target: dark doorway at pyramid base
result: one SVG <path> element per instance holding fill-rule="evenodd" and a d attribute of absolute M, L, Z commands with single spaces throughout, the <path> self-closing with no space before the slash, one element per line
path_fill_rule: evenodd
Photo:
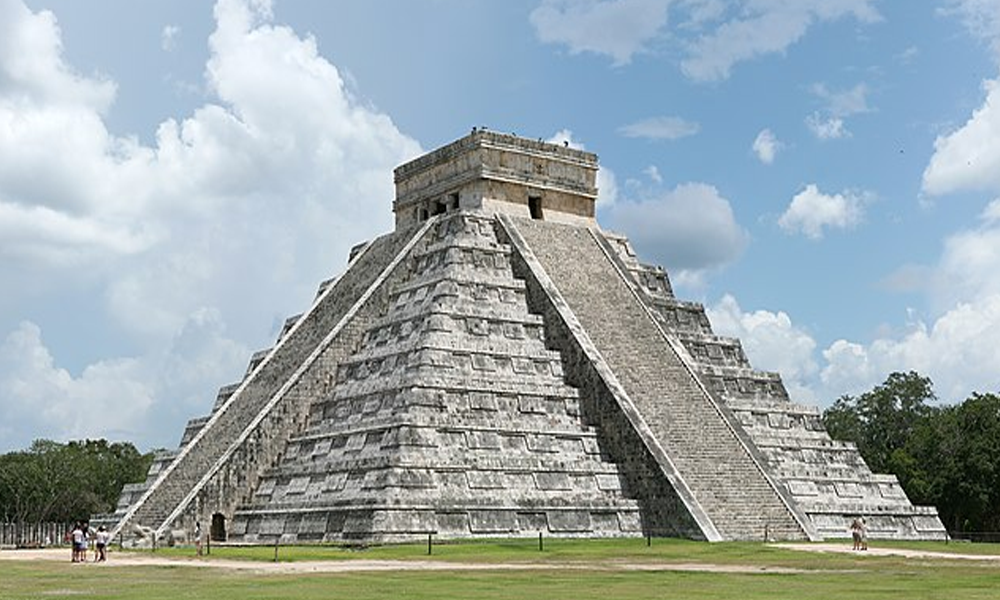
<path fill-rule="evenodd" d="M 222 513 L 214 513 L 212 517 L 210 532 L 211 540 L 214 541 L 223 542 L 227 541 L 226 518 Z"/>

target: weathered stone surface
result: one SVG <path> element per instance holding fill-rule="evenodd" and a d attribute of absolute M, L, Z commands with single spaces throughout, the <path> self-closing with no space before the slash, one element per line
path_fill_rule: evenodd
<path fill-rule="evenodd" d="M 202 522 L 213 534 L 252 543 L 403 540 L 434 533 L 444 537 L 500 535 L 627 536 L 646 533 L 713 540 L 844 536 L 854 515 L 866 515 L 873 537 L 936 538 L 945 533 L 933 509 L 911 506 L 895 478 L 871 473 L 853 446 L 829 439 L 815 409 L 792 404 L 778 374 L 754 371 L 737 340 L 715 336 L 701 304 L 676 299 L 665 270 L 640 263 L 626 238 L 599 231 L 594 220 L 596 155 L 491 132 L 478 132 L 397 169 L 396 232 L 352 249 L 348 270 L 322 283 L 312 307 L 286 321 L 274 348 L 254 354 L 243 381 L 221 388 L 211 414 L 188 422 L 179 450 L 158 456 L 145 483 L 125 486 L 116 513 L 103 518 L 124 531 L 145 530 L 149 539 Z"/>

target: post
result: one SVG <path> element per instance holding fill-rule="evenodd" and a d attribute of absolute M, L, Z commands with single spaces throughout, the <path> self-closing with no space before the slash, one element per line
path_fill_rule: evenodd
<path fill-rule="evenodd" d="M 427 539 L 427 554 L 428 556 L 432 555 L 432 538 L 433 534 L 432 532 L 428 532 Z"/>
<path fill-rule="evenodd" d="M 765 523 L 764 534 L 764 541 L 765 543 L 769 541 L 769 523 Z"/>
<path fill-rule="evenodd" d="M 646 535 L 647 547 L 651 547 L 651 542 L 652 534 L 651 530 L 647 529 Z"/>
<path fill-rule="evenodd" d="M 210 555 L 211 551 L 211 541 L 212 539 L 211 534 L 206 538 L 206 555 Z"/>
<path fill-rule="evenodd" d="M 274 557 L 273 562 L 277 563 L 278 561 L 278 552 L 280 536 L 276 537 L 275 541 L 274 550 Z"/>
<path fill-rule="evenodd" d="M 540 530 L 538 533 L 538 548 L 541 553 L 543 550 L 543 532 Z"/>

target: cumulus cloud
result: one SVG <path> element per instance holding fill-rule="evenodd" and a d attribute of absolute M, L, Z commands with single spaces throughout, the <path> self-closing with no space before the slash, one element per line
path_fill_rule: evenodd
<path fill-rule="evenodd" d="M 995 341 L 1000 333 L 1000 293 L 959 304 L 928 324 L 923 321 L 910 322 L 907 332 L 896 338 L 884 337 L 865 345 L 837 339 L 823 354 L 826 364 L 820 376 L 824 387 L 850 393 L 858 393 L 880 382 L 892 371 L 915 370 L 932 378 L 939 397 L 950 402 L 961 402 L 973 392 L 995 392 L 1000 390 L 1000 356 L 995 350 Z"/>
<path fill-rule="evenodd" d="M 699 125 L 675 116 L 661 116 L 646 119 L 620 127 L 618 131 L 622 136 L 633 138 L 644 138 L 654 140 L 674 140 L 693 135 L 699 131 Z"/>
<path fill-rule="evenodd" d="M 74 377 L 66 370 L 58 367 L 42 341 L 40 328 L 32 323 L 23 321 L 18 328 L 7 335 L 0 347 L 0 402 L 5 418 L 0 428 L 6 445 L 15 440 L 20 447 L 31 441 L 28 436 L 37 437 L 74 438 L 98 435 L 121 438 L 123 433 L 136 433 L 134 426 L 145 419 L 146 413 L 154 403 L 152 391 L 146 382 L 148 373 L 141 373 L 141 367 L 136 359 L 124 359 L 101 361 L 88 366 L 79 377 Z"/>
<path fill-rule="evenodd" d="M 824 117 L 817 113 L 813 113 L 806 118 L 806 125 L 816 138 L 823 140 L 839 139 L 846 138 L 851 136 L 850 132 L 845 126 L 844 120 L 839 117 Z"/>
<path fill-rule="evenodd" d="M 611 56 L 616 66 L 629 63 L 635 54 L 643 51 L 647 43 L 654 38 L 667 21 L 667 10 L 671 0 L 543 0 L 542 4 L 531 12 L 530 20 L 540 41 L 567 45 L 572 54 L 587 52 Z"/>
<path fill-rule="evenodd" d="M 984 80 L 982 84 L 985 96 L 983 103 L 961 127 L 947 134 L 938 136 L 934 143 L 934 152 L 923 174 L 922 191 L 926 194 L 934 196 L 966 191 L 1000 191 L 1000 78 Z M 972 34 L 990 45 L 995 63 L 1000 64 L 1000 13 L 994 0 L 949 0 L 941 10 L 946 14 L 958 16 Z"/>
<path fill-rule="evenodd" d="M 777 138 L 770 129 L 765 128 L 758 133 L 752 145 L 752 149 L 758 159 L 764 164 L 769 165 L 773 163 L 777 154 L 784 146 Z"/>
<path fill-rule="evenodd" d="M 962 401 L 973 391 L 1000 392 L 1000 355 L 995 350 L 995 341 L 1000 337 L 1000 283 L 994 275 L 1000 271 L 1000 198 L 990 203 L 982 212 L 977 226 L 957 232 L 946 238 L 938 263 L 923 271 L 933 284 L 927 286 L 932 312 L 928 318 L 911 313 L 905 331 L 895 336 L 883 336 L 866 345 L 840 340 L 832 344 L 824 353 L 827 364 L 822 373 L 824 386 L 846 388 L 851 381 L 857 390 L 877 383 L 893 370 L 914 369 L 931 377 L 941 397 L 949 401 Z"/>
<path fill-rule="evenodd" d="M 822 193 L 815 184 L 809 184 L 800 192 L 794 196 L 789 206 L 778 220 L 779 226 L 789 234 L 800 233 L 813 240 L 823 239 L 824 228 L 848 229 L 857 225 L 863 219 L 864 213 L 863 201 L 866 195 L 849 192 L 830 195 Z"/>
<path fill-rule="evenodd" d="M 689 56 L 681 62 L 682 71 L 690 78 L 699 81 L 716 81 L 728 78 L 735 64 L 769 54 L 782 52 L 803 37 L 809 28 L 816 23 L 852 17 L 863 23 L 876 22 L 880 17 L 871 0 L 841 0 L 834 2 L 823 0 L 802 0 L 795 2 L 758 2 L 753 0 L 736 3 L 730 11 L 734 16 L 693 40 L 688 47 Z"/>
<path fill-rule="evenodd" d="M 944 14 L 958 16 L 970 32 L 989 44 L 996 58 L 1000 61 L 1000 13 L 994 0 L 947 0 L 941 10 Z"/>
<path fill-rule="evenodd" d="M 799 0 L 795 2 L 764 2 L 757 0 L 742 0 L 728 3 L 717 0 L 544 0 L 531 14 L 530 20 L 539 39 L 544 42 L 565 45 L 572 54 L 587 52 L 611 57 L 617 67 L 629 63 L 636 54 L 651 51 L 666 40 L 682 45 L 685 55 L 680 64 L 682 72 L 692 80 L 704 82 L 727 79 L 736 64 L 770 54 L 781 53 L 804 36 L 813 24 L 851 17 L 863 23 L 873 23 L 881 18 L 874 6 L 874 0 Z M 667 26 L 671 9 L 679 17 L 677 26 L 668 31 Z"/>
<path fill-rule="evenodd" d="M 806 118 L 807 126 L 814 136 L 821 140 L 826 140 L 846 138 L 852 136 L 846 125 L 846 118 L 854 115 L 872 111 L 867 102 L 868 90 L 866 84 L 859 84 L 850 89 L 836 92 L 829 90 L 825 84 L 818 83 L 811 87 L 812 93 L 825 102 L 825 107 L 820 111 L 814 112 Z"/>
<path fill-rule="evenodd" d="M 1000 80 L 987 80 L 983 85 L 986 95 L 983 105 L 975 111 L 965 124 L 953 132 L 937 137 L 934 143 L 934 152 L 923 174 L 922 190 L 929 195 L 941 195 L 964 191 L 1000 191 Z"/>
<path fill-rule="evenodd" d="M 392 168 L 422 151 L 415 141 L 400 133 L 390 119 L 349 94 L 339 70 L 319 54 L 315 41 L 275 22 L 267 1 L 220 0 L 215 7 L 216 29 L 210 38 L 205 84 L 211 100 L 191 113 L 162 121 L 150 146 L 109 132 L 104 120 L 114 101 L 116 84 L 104 78 L 79 74 L 63 58 L 59 28 L 52 12 L 32 12 L 17 0 L 0 1 L 0 236 L 0 289 L 21 290 L 29 277 L 54 285 L 69 271 L 82 290 L 66 290 L 66 300 L 104 306 L 104 324 L 128 340 L 126 352 L 102 347 L 89 354 L 120 357 L 95 361 L 76 375 L 59 366 L 59 357 L 47 349 L 38 326 L 29 323 L 1 336 L 8 350 L 0 358 L 5 401 L 37 416 L 35 431 L 64 435 L 87 435 L 114 430 L 151 431 L 150 424 L 198 390 L 202 407 L 210 407 L 214 388 L 241 374 L 250 348 L 271 342 L 285 316 L 301 310 L 314 293 L 316 283 L 340 269 L 351 245 L 391 228 Z M 110 413 L 111 424 L 88 424 L 70 412 L 59 419 L 76 425 L 63 427 L 43 405 L 59 394 Z M 145 439 L 154 444 L 174 443 L 179 424 L 158 423 L 159 436 Z M 32 372 L 47 384 L 34 391 L 18 383 Z M 30 300 L 15 295 L 5 300 L 16 309 Z M 29 364 L 16 358 L 21 350 L 35 357 Z M 179 373 L 193 373 L 193 380 L 181 386 Z M 193 415 L 190 408 L 174 415 L 175 420 Z M 161 379 L 174 365 L 172 382 Z"/>
<path fill-rule="evenodd" d="M 891 372 L 915 370 L 932 378 L 940 398 L 947 402 L 961 402 L 973 392 L 1000 392 L 1000 355 L 995 350 L 995 341 L 1000 338 L 1000 283 L 994 274 L 1000 271 L 1000 199 L 996 199 L 983 210 L 978 226 L 954 233 L 946 240 L 939 260 L 932 266 L 910 266 L 907 270 L 918 270 L 921 278 L 930 282 L 918 288 L 929 294 L 931 313 L 925 317 L 913 310 L 907 310 L 905 326 L 882 333 L 867 341 L 837 339 L 816 354 L 817 345 L 809 333 L 794 323 L 792 317 L 779 311 L 760 310 L 744 312 L 734 298 L 726 296 L 707 310 L 717 334 L 739 336 L 754 367 L 780 372 L 794 399 L 828 404 L 843 394 L 858 394 L 883 381 Z"/>
<path fill-rule="evenodd" d="M 859 394 L 882 382 L 891 372 L 915 370 L 931 378 L 940 399 L 946 402 L 961 402 L 973 392 L 996 392 L 1000 389 L 1000 356 L 995 351 L 995 341 L 1000 333 L 1000 294 L 992 294 L 959 304 L 930 321 L 912 318 L 898 334 L 879 336 L 866 342 L 837 339 L 817 354 L 815 339 L 784 313 L 764 310 L 744 312 L 731 296 L 725 296 L 716 304 L 706 309 L 716 333 L 740 338 L 751 363 L 755 368 L 779 372 L 793 400 L 808 404 L 828 405 L 844 394 Z"/>
<path fill-rule="evenodd" d="M 748 359 L 755 368 L 780 373 L 791 397 L 800 403 L 815 404 L 818 400 L 810 386 L 819 371 L 814 355 L 816 342 L 807 332 L 793 324 L 789 315 L 781 311 L 773 312 L 762 310 L 744 312 L 732 295 L 726 294 L 714 305 L 705 308 L 716 334 L 740 339 Z"/>
<path fill-rule="evenodd" d="M 641 200 L 621 200 L 607 211 L 605 221 L 610 229 L 626 231 L 639 253 L 671 269 L 674 280 L 697 282 L 699 274 L 722 267 L 736 259 L 743 251 L 750 239 L 746 230 L 737 223 L 729 201 L 720 195 L 715 187 L 702 183 L 685 183 L 669 191 L 651 191 Z"/>

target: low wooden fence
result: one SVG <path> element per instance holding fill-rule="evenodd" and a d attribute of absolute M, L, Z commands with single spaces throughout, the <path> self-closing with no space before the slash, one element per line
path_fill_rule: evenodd
<path fill-rule="evenodd" d="M 41 547 L 59 545 L 63 544 L 66 535 L 72 528 L 72 524 L 60 523 L 0 523 L 0 546 L 15 547 Z"/>

